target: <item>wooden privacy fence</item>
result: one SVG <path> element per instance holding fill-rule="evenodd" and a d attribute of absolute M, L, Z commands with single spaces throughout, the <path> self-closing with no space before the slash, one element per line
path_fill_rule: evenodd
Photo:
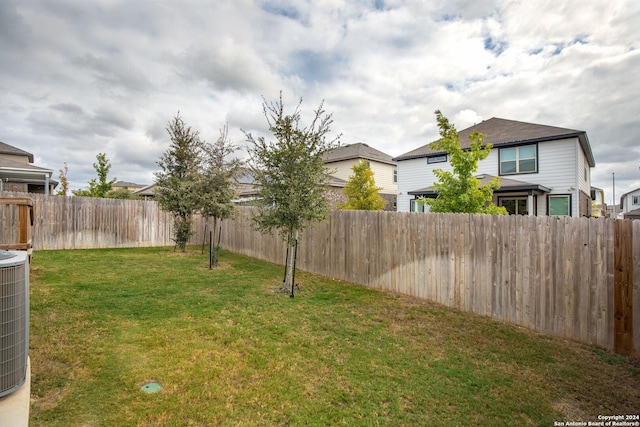
<path fill-rule="evenodd" d="M 334 211 L 328 220 L 307 230 L 300 237 L 297 265 L 304 270 L 378 289 L 396 292 L 437 302 L 447 306 L 491 317 L 545 333 L 630 354 L 640 355 L 640 222 L 590 218 L 541 217 L 348 211 Z M 286 249 L 279 237 L 260 234 L 251 228 L 248 211 L 223 225 L 222 245 L 229 250 L 276 263 L 283 263 Z"/>
<path fill-rule="evenodd" d="M 32 245 L 35 250 L 108 248 L 131 247 L 174 246 L 172 238 L 173 219 L 170 214 L 161 210 L 156 202 L 150 201 L 56 196 L 48 195 L 2 192 L 0 196 L 30 198 L 33 204 L 33 228 Z M 15 240 L 15 220 L 18 207 L 1 204 L 0 218 L 3 222 L 0 227 L 0 244 Z M 194 221 L 196 231 L 204 228 L 204 220 L 198 216 Z M 196 244 L 203 237 L 196 232 L 189 243 Z"/>
<path fill-rule="evenodd" d="M 301 235 L 297 265 L 300 269 L 376 288 L 413 296 L 523 326 L 543 333 L 640 356 L 640 221 L 585 218 L 507 216 L 348 211 L 334 211 L 327 220 L 308 229 Z M 122 200 L 19 194 L 33 200 L 33 228 L 32 243 L 35 250 L 127 247 L 172 246 L 172 217 L 152 201 Z M 286 247 L 278 236 L 264 235 L 251 228 L 251 208 L 241 208 L 238 217 L 223 222 L 221 245 L 232 251 L 279 264 L 284 262 Z M 0 208 L 0 245 L 14 239 L 15 230 L 6 224 L 21 217 L 16 204 Z M 194 223 L 196 232 L 189 243 L 201 243 L 208 223 L 196 216 Z"/>
<path fill-rule="evenodd" d="M 33 220 L 33 205 L 32 200 L 28 197 L 4 197 L 0 196 L 0 250 L 23 250 L 31 252 L 32 246 Z"/>

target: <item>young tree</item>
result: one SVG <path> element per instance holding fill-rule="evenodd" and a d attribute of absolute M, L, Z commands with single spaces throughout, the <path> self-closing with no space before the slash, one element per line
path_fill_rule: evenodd
<path fill-rule="evenodd" d="M 285 115 L 281 92 L 279 101 L 270 103 L 263 101 L 263 112 L 275 141 L 266 141 L 264 137 L 255 138 L 249 133 L 243 132 L 253 147 L 249 149 L 251 170 L 260 189 L 259 193 L 261 200 L 258 213 L 254 218 L 257 229 L 270 233 L 276 230 L 287 243 L 288 251 L 287 268 L 283 285 L 283 290 L 293 289 L 293 260 L 298 233 L 312 223 L 324 220 L 330 211 L 330 206 L 325 194 L 328 179 L 327 170 L 324 165 L 323 156 L 325 152 L 338 146 L 339 136 L 332 140 L 326 140 L 332 121 L 332 114 L 326 114 L 321 103 L 310 125 L 306 127 L 300 126 L 302 98 L 291 115 Z"/>
<path fill-rule="evenodd" d="M 366 161 L 363 160 L 353 165 L 352 169 L 354 173 L 350 177 L 343 191 L 347 198 L 346 203 L 339 204 L 339 208 L 345 210 L 383 210 L 386 202 L 380 195 L 379 192 L 382 188 L 375 185 L 374 174 Z"/>
<path fill-rule="evenodd" d="M 64 169 L 59 169 L 60 175 L 59 173 L 60 187 L 59 189 L 56 193 L 56 195 L 65 196 L 67 196 L 69 189 L 69 182 L 67 177 L 68 171 L 68 166 L 66 162 L 64 164 Z"/>
<path fill-rule="evenodd" d="M 197 208 L 199 199 L 198 193 L 200 176 L 199 174 L 202 163 L 202 142 L 199 137 L 199 133 L 187 126 L 178 113 L 168 125 L 166 129 L 169 134 L 171 142 L 169 149 L 163 154 L 157 163 L 162 171 L 155 173 L 156 193 L 156 198 L 161 208 L 174 216 L 174 222 L 173 239 L 182 252 L 186 252 L 186 244 L 193 233 L 192 228 L 192 217 Z"/>
<path fill-rule="evenodd" d="M 93 166 L 97 173 L 98 177 L 89 181 L 89 189 L 72 190 L 72 194 L 76 196 L 87 197 L 105 198 L 118 178 L 114 178 L 108 181 L 108 175 L 111 165 L 104 152 L 96 155 L 97 163 L 93 163 Z"/>
<path fill-rule="evenodd" d="M 203 144 L 204 162 L 200 185 L 198 206 L 201 214 L 206 218 L 213 218 L 213 242 L 217 242 L 219 238 L 219 222 L 232 216 L 235 210 L 233 200 L 236 196 L 236 191 L 234 180 L 243 162 L 236 158 L 228 159 L 239 148 L 228 139 L 228 127 L 225 123 L 224 128 L 220 130 L 220 135 L 215 144 Z M 218 267 L 218 245 L 213 253 L 213 265 Z"/>
<path fill-rule="evenodd" d="M 499 188 L 499 178 L 497 177 L 481 188 L 479 180 L 472 175 L 477 171 L 479 161 L 487 158 L 491 149 L 491 144 L 483 145 L 483 134 L 474 131 L 469 137 L 470 143 L 469 149 L 463 150 L 460 145 L 459 137 L 455 128 L 438 109 L 435 113 L 437 118 L 441 139 L 431 144 L 433 149 L 446 151 L 454 172 L 437 169 L 433 172 L 439 180 L 433 185 L 438 194 L 436 199 L 423 199 L 428 204 L 431 212 L 470 213 L 503 214 L 507 213 L 504 207 L 499 207 L 492 203 L 492 195 L 494 190 Z"/>

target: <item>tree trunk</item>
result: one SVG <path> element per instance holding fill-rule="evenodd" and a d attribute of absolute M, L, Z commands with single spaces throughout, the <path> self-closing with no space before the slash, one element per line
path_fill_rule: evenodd
<path fill-rule="evenodd" d="M 294 278 L 294 268 L 297 236 L 298 232 L 290 232 L 289 237 L 287 243 L 288 247 L 287 252 L 287 258 L 286 263 L 287 267 L 286 271 L 285 278 L 282 291 L 288 293 L 292 291 L 293 282 Z"/>
<path fill-rule="evenodd" d="M 213 227 L 212 240 L 211 244 L 213 249 L 212 254 L 213 259 L 212 262 L 214 267 L 218 267 L 219 263 L 218 262 L 218 249 L 219 251 L 218 244 L 220 231 L 218 228 L 218 224 L 219 220 L 217 217 L 213 217 Z"/>

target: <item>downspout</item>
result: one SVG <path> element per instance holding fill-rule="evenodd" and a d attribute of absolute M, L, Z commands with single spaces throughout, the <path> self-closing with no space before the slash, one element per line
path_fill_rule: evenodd
<path fill-rule="evenodd" d="M 570 215 L 574 217 L 579 217 L 582 215 L 579 197 L 580 191 L 580 147 L 579 149 L 580 143 L 578 138 L 575 144 L 575 170 L 574 174 L 575 182 L 575 188 L 572 184 L 573 189 L 573 193 L 571 197 L 571 204 L 573 205 L 570 210 L 577 213 Z M 574 205 L 577 209 L 573 209 Z"/>
<path fill-rule="evenodd" d="M 534 208 L 535 208 L 534 204 L 534 200 L 533 191 L 529 191 L 528 194 L 527 198 L 528 210 L 528 216 L 537 216 L 537 212 L 534 212 Z"/>
<path fill-rule="evenodd" d="M 49 175 L 47 174 L 45 174 L 45 184 L 44 193 L 45 195 L 49 195 L 50 190 L 49 187 Z"/>

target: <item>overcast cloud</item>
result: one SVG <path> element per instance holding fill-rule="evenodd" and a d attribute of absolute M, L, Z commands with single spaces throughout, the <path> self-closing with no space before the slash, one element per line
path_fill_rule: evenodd
<path fill-rule="evenodd" d="M 439 109 L 461 130 L 479 121 L 497 117 L 587 131 L 597 165 L 592 172 L 592 185 L 605 189 L 607 203 L 611 202 L 613 172 L 616 179 L 616 197 L 640 186 L 640 78 L 640 2 L 635 0 L 491 1 L 308 0 L 133 1 L 123 0 L 1 0 L 0 5 L 0 140 L 35 154 L 35 164 L 55 170 L 54 179 L 66 161 L 72 189 L 81 188 L 96 174 L 92 166 L 97 153 L 105 152 L 112 165 L 111 177 L 143 184 L 152 183 L 157 160 L 170 143 L 164 127 L 177 113 L 208 142 L 213 142 L 226 122 L 233 142 L 246 145 L 241 129 L 261 135 L 267 130 L 260 102 L 275 100 L 282 89 L 286 105 L 292 109 L 302 97 L 303 121 L 324 99 L 326 111 L 334 113 L 333 131 L 342 134 L 342 144 L 364 142 L 395 157 L 438 138 L 434 110 Z"/>

